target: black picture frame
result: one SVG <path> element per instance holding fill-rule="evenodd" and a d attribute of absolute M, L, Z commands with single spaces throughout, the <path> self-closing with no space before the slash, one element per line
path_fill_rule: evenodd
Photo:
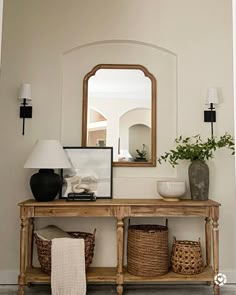
<path fill-rule="evenodd" d="M 60 198 L 67 199 L 68 193 L 71 192 L 78 192 L 76 188 L 80 189 L 80 186 L 88 186 L 94 193 L 97 199 L 112 199 L 113 195 L 113 147 L 87 147 L 69 146 L 65 146 L 64 149 L 72 165 L 72 169 L 62 169 L 61 174 L 63 178 L 63 184 L 62 189 L 60 193 Z"/>

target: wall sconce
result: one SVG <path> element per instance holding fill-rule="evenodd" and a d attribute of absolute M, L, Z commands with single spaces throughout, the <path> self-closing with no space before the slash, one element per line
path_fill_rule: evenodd
<path fill-rule="evenodd" d="M 18 99 L 22 101 L 22 105 L 20 108 L 20 118 L 23 118 L 23 126 L 22 135 L 24 135 L 25 125 L 25 119 L 28 118 L 32 118 L 32 106 L 28 106 L 28 105 L 27 101 L 31 101 L 32 100 L 31 91 L 31 84 L 25 84 L 25 83 L 21 85 L 19 91 Z"/>
<path fill-rule="evenodd" d="M 213 139 L 213 125 L 215 121 L 216 123 L 216 112 L 214 106 L 215 105 L 216 105 L 219 103 L 218 94 L 217 88 L 210 87 L 212 88 L 208 88 L 207 95 L 205 103 L 207 105 L 209 105 L 209 111 L 204 111 L 204 122 L 211 122 L 211 136 Z"/>

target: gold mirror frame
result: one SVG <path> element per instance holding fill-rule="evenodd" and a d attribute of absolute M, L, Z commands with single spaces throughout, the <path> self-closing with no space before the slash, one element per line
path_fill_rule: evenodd
<path fill-rule="evenodd" d="M 151 88 L 152 100 L 151 107 L 152 105 L 151 112 L 151 148 L 152 146 L 151 155 L 151 161 L 145 162 L 122 162 L 114 161 L 112 166 L 119 167 L 156 167 L 156 93 L 157 89 L 155 77 L 142 65 L 124 64 L 99 64 L 92 69 L 83 79 L 83 102 L 82 125 L 82 146 L 85 147 L 87 146 L 87 122 L 88 100 L 88 82 L 89 78 L 95 75 L 98 70 L 103 69 L 134 69 L 141 70 L 147 78 L 148 77 L 151 81 Z"/>

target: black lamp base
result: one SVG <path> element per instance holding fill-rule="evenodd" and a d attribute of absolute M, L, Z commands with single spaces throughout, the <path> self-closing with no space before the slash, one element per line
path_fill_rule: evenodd
<path fill-rule="evenodd" d="M 30 183 L 30 185 L 33 195 L 37 201 L 41 202 L 50 201 L 54 200 L 57 195 L 59 192 L 62 186 L 62 181 L 63 183 L 61 176 L 55 173 L 53 169 L 40 169 L 39 172 L 31 176 Z"/>

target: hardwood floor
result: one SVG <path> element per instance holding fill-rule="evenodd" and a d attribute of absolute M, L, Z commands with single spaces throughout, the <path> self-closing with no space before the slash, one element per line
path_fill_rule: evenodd
<path fill-rule="evenodd" d="M 124 295 L 181 295 L 212 295 L 213 293 L 212 288 L 208 286 L 196 285 L 189 285 L 191 286 L 182 285 L 162 286 L 158 285 L 154 286 L 152 285 L 150 286 L 130 285 L 125 287 Z M 110 285 L 106 286 L 100 285 L 101 286 L 89 286 L 88 289 L 87 295 L 111 295 L 116 294 L 115 287 Z M 26 288 L 26 292 L 25 295 L 47 295 L 51 294 L 49 285 L 44 286 L 40 286 L 33 286 L 29 288 Z M 0 286 L 0 295 L 17 295 L 17 286 Z M 236 285 L 227 285 L 222 287 L 221 288 L 221 295 L 236 295 Z"/>

